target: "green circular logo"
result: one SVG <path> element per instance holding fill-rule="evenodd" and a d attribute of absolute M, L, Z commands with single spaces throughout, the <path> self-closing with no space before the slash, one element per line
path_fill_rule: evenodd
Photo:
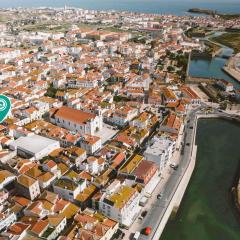
<path fill-rule="evenodd" d="M 7 96 L 3 95 L 0 94 L 0 123 L 4 121 L 4 120 L 8 115 L 11 109 L 11 102 L 9 98 Z"/>

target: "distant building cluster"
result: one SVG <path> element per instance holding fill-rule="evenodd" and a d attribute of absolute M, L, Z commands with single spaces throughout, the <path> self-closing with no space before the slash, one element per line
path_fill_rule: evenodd
<path fill-rule="evenodd" d="M 205 25 L 208 21 L 201 17 L 174 17 L 145 14 L 109 12 L 100 12 L 76 9 L 13 9 L 8 11 L 11 19 L 6 23 L 0 23 L 1 36 L 0 41 L 0 93 L 10 97 L 12 108 L 10 115 L 0 126 L 0 238 L 29 240 L 40 239 L 54 239 L 111 240 L 116 234 L 120 226 L 130 227 L 142 211 L 142 200 L 150 197 L 179 147 L 186 114 L 189 110 L 201 105 L 202 99 L 199 88 L 185 83 L 183 78 L 184 68 L 177 60 L 186 57 L 194 49 L 201 50 L 205 47 L 196 39 L 189 39 L 183 32 L 197 24 Z M 234 90 L 232 85 L 220 80 L 217 85 L 228 93 Z"/>

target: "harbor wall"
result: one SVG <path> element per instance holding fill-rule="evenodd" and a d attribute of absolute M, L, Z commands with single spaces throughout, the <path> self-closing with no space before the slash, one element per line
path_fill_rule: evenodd
<path fill-rule="evenodd" d="M 215 118 L 222 118 L 228 120 L 236 120 L 240 122 L 240 118 L 231 117 L 230 115 L 226 114 L 200 114 L 196 116 L 195 117 L 195 122 L 193 127 L 192 144 L 191 154 L 190 157 L 189 162 L 185 171 L 184 174 L 180 180 L 179 184 L 178 184 L 173 196 L 168 205 L 161 220 L 161 221 L 152 238 L 152 240 L 159 240 L 160 237 L 174 209 L 179 208 L 180 205 L 188 185 L 195 167 L 196 162 L 197 150 L 197 145 L 195 145 L 196 136 L 198 120 L 200 119 Z"/>

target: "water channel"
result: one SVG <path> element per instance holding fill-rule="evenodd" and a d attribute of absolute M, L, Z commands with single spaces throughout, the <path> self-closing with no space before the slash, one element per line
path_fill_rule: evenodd
<path fill-rule="evenodd" d="M 161 240 L 236 240 L 240 240 L 240 220 L 231 200 L 231 188 L 235 178 L 240 168 L 240 150 L 239 146 L 240 134 L 240 125 L 229 121 L 218 119 L 199 120 L 196 141 L 198 148 L 196 166 L 188 187 L 177 214 L 174 219 L 170 219 L 160 239 Z"/>
<path fill-rule="evenodd" d="M 226 64 L 227 60 L 224 56 L 230 56 L 233 54 L 233 50 L 223 45 L 221 45 L 223 49 L 222 53 L 218 56 L 215 57 L 211 59 L 206 58 L 192 59 L 189 66 L 189 75 L 195 77 L 211 78 L 222 79 L 226 80 L 234 84 L 235 89 L 240 89 L 240 83 L 238 82 L 232 77 L 223 71 L 222 67 Z M 222 32 L 217 32 L 207 37 L 206 40 L 214 36 L 218 36 L 224 33 Z"/>

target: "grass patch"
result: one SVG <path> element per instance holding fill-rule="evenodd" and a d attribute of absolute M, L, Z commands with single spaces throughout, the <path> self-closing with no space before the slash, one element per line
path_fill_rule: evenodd
<path fill-rule="evenodd" d="M 238 32 L 227 32 L 229 33 L 225 33 L 220 36 L 214 37 L 210 39 L 218 43 L 222 44 L 231 48 L 234 49 L 235 52 L 240 52 L 240 33 Z"/>

